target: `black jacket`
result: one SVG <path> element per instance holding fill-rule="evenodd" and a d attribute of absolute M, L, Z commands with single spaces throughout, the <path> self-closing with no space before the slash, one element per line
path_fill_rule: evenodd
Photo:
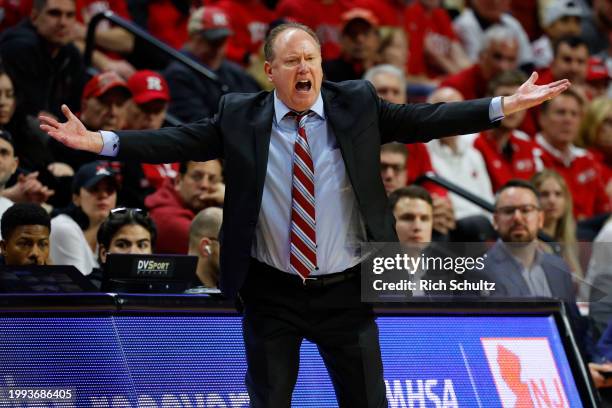
<path fill-rule="evenodd" d="M 168 112 L 185 122 L 192 122 L 215 114 L 221 97 L 227 92 L 257 92 L 261 89 L 255 80 L 239 66 L 229 61 L 224 61 L 218 70 L 213 72 L 218 75 L 220 82 L 218 83 L 202 77 L 186 66 L 178 62 L 171 63 L 165 71 L 164 75 L 168 82 L 171 93 L 171 100 Z M 227 86 L 227 90 L 222 91 L 222 85 Z M 184 54 L 191 57 L 189 53 Z"/>
<path fill-rule="evenodd" d="M 261 92 L 256 94 L 229 94 L 223 97 L 219 105 L 218 114 L 213 118 L 175 128 L 166 128 L 155 131 L 128 131 L 118 132 L 120 138 L 119 159 L 164 163 L 186 160 L 204 161 L 219 158 L 225 159 L 224 175 L 226 186 L 221 244 L 221 288 L 227 297 L 234 297 L 242 285 L 250 263 L 252 242 L 262 200 L 272 123 L 274 101 L 272 92 Z M 378 98 L 372 85 L 365 81 L 349 81 L 341 83 L 324 82 L 321 90 L 328 124 L 337 139 L 365 226 L 368 241 L 389 242 L 397 241 L 394 218 L 388 206 L 387 198 L 380 175 L 380 145 L 391 141 L 410 142 L 422 142 L 449 135 L 473 133 L 495 125 L 489 121 L 489 99 L 443 104 L 394 105 Z"/>
<path fill-rule="evenodd" d="M 84 67 L 80 53 L 74 45 L 69 44 L 60 48 L 56 56 L 52 57 L 47 48 L 46 41 L 36 31 L 29 19 L 5 31 L 0 38 L 0 55 L 9 75 L 13 79 L 18 101 L 18 107 L 19 113 L 27 115 L 36 115 L 42 110 L 47 111 L 59 117 L 63 117 L 60 110 L 61 104 L 66 103 L 73 111 L 78 111 L 84 78 Z"/>

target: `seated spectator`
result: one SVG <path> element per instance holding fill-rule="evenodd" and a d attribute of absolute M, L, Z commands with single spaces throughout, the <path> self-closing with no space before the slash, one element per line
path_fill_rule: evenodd
<path fill-rule="evenodd" d="M 131 95 L 127 83 L 116 73 L 110 71 L 96 75 L 88 81 L 84 88 L 81 103 L 80 119 L 88 130 L 119 130 L 124 128 L 126 117 L 126 103 Z M 76 172 L 83 164 L 88 163 L 96 159 L 96 155 L 68 148 L 51 138 L 49 145 L 56 159 L 67 164 Z"/>
<path fill-rule="evenodd" d="M 494 217 L 494 226 L 501 239 L 486 253 L 483 272 L 485 279 L 496 283 L 494 291 L 489 294 L 496 297 L 531 298 L 537 297 L 550 298 L 559 298 L 565 302 L 580 349 L 590 359 L 596 355 L 591 339 L 587 334 L 587 326 L 580 315 L 576 304 L 571 274 L 569 268 L 562 258 L 542 251 L 537 238 L 538 231 L 543 225 L 544 218 L 537 192 L 531 184 L 523 180 L 512 180 L 500 189 L 496 197 Z"/>
<path fill-rule="evenodd" d="M 572 88 L 577 87 L 584 90 L 588 69 L 589 52 L 586 44 L 582 38 L 577 36 L 565 36 L 558 39 L 553 45 L 553 58 L 550 66 L 546 69 L 539 71 L 539 76 L 537 84 L 546 84 L 561 79 L 569 79 L 572 83 Z"/>
<path fill-rule="evenodd" d="M 612 198 L 612 100 L 606 97 L 601 97 L 594 100 L 588 105 L 580 126 L 579 136 L 576 142 L 577 146 L 588 149 L 589 153 L 593 155 L 598 164 L 598 171 L 602 176 L 608 196 Z"/>
<path fill-rule="evenodd" d="M 289 20 L 304 24 L 310 27 L 317 35 L 321 43 L 321 52 L 323 60 L 331 60 L 340 57 L 340 34 L 342 26 L 342 15 L 349 10 L 351 6 L 367 8 L 375 15 L 380 15 L 368 7 L 364 7 L 356 2 L 349 3 L 341 0 L 280 0 L 276 6 L 276 10 L 279 17 L 283 17 Z M 378 0 L 374 0 L 377 5 L 383 2 Z"/>
<path fill-rule="evenodd" d="M 519 65 L 529 67 L 533 62 L 533 56 L 530 41 L 519 21 L 509 14 L 507 7 L 509 2 L 485 0 L 473 0 L 471 3 L 471 8 L 465 8 L 461 14 L 454 20 L 453 24 L 455 31 L 460 39 L 470 60 L 474 62 L 478 60 L 479 56 L 485 45 L 485 30 L 493 25 L 501 25 L 508 28 L 516 37 L 518 44 L 518 51 L 517 60 Z"/>
<path fill-rule="evenodd" d="M 462 94 L 464 99 L 471 99 L 480 98 L 486 96 L 489 82 L 492 78 L 505 71 L 512 70 L 517 68 L 518 49 L 518 43 L 515 33 L 510 29 L 501 25 L 496 25 L 487 29 L 484 35 L 483 44 L 479 60 L 471 66 L 465 69 L 447 77 L 441 81 L 440 87 L 451 87 L 456 89 Z"/>
<path fill-rule="evenodd" d="M 2 214 L 0 230 L 3 238 L 0 242 L 0 248 L 2 251 L 4 265 L 16 266 L 25 265 L 46 265 L 50 264 L 49 255 L 49 245 L 50 239 L 51 223 L 49 215 L 40 205 L 32 203 L 19 203 L 10 207 Z"/>
<path fill-rule="evenodd" d="M 580 26 L 582 14 L 580 7 L 573 0 L 562 0 L 558 1 L 553 1 L 544 6 L 544 14 L 542 20 L 542 26 L 545 34 L 532 43 L 535 66 L 537 69 L 548 67 L 551 63 L 553 59 L 553 53 L 552 44 L 556 42 L 561 38 L 567 36 L 575 36 L 580 35 L 581 30 Z"/>
<path fill-rule="evenodd" d="M 517 129 L 524 119 L 525 111 L 521 111 L 504 117 L 501 122 L 500 126 L 480 133 L 474 142 L 474 147 L 483 155 L 494 192 L 511 179 L 528 179 L 538 170 L 543 167 L 540 159 L 541 151 L 529 136 Z M 489 83 L 488 96 L 508 96 L 513 94 L 527 78 L 520 70 L 502 72 Z"/>
<path fill-rule="evenodd" d="M 196 274 L 203 286 L 210 288 L 217 288 L 219 280 L 219 257 L 220 251 L 219 234 L 222 222 L 223 212 L 222 208 L 211 207 L 200 211 L 195 217 L 192 222 L 189 231 L 189 247 L 188 254 L 198 256 L 198 261 L 196 270 Z"/>
<path fill-rule="evenodd" d="M 14 205 L 13 201 L 3 195 L 6 184 L 17 169 L 18 161 L 14 154 L 12 139 L 11 135 L 6 131 L 0 130 L 0 217 L 10 207 Z"/>
<path fill-rule="evenodd" d="M 73 182 L 73 205 L 63 213 L 58 215 L 52 219 L 51 248 L 51 257 L 56 264 L 75 266 L 83 275 L 89 275 L 93 269 L 99 266 L 96 258 L 98 242 L 97 233 L 99 228 L 116 204 L 117 181 L 113 170 L 105 162 L 93 162 L 83 165 L 75 174 Z"/>
<path fill-rule="evenodd" d="M 98 252 L 99 260 L 101 265 L 105 265 L 107 255 L 112 253 L 125 254 L 152 254 L 157 235 L 157 230 L 153 221 L 143 210 L 136 208 L 126 208 L 122 207 L 113 209 L 108 216 L 100 226 L 97 232 Z"/>
<path fill-rule="evenodd" d="M 204 78 L 180 62 L 172 62 L 164 72 L 170 88 L 171 96 L 169 112 L 185 122 L 190 122 L 211 116 L 216 112 L 219 101 L 223 94 L 229 92 L 257 92 L 260 88 L 254 79 L 235 63 L 227 60 L 226 53 L 229 39 L 235 35 L 229 24 L 228 16 L 220 9 L 212 6 L 206 6 L 196 10 L 190 15 L 188 27 L 189 37 L 182 50 L 184 54 L 213 72 L 218 76 L 218 81 L 214 81 Z"/>
<path fill-rule="evenodd" d="M 544 216 L 543 226 L 540 231 L 547 235 L 555 243 L 560 246 L 560 253 L 569 266 L 572 273 L 578 277 L 583 278 L 582 268 L 579 260 L 576 233 L 576 223 L 574 219 L 572 207 L 572 198 L 564 178 L 553 170 L 546 169 L 536 174 L 532 177 L 531 182 L 538 192 Z"/>
<path fill-rule="evenodd" d="M 434 78 L 458 72 L 472 64 L 467 56 L 452 26 L 451 20 L 446 10 L 440 6 L 440 0 L 416 0 L 405 8 L 404 17 L 404 28 L 410 41 L 408 64 L 408 75 L 419 76 L 427 78 Z"/>
<path fill-rule="evenodd" d="M 162 127 L 165 119 L 170 97 L 168 85 L 163 76 L 155 72 L 147 70 L 142 70 L 131 76 L 128 81 L 128 86 L 133 98 L 128 100 L 126 108 L 126 123 L 124 128 L 137 130 L 148 129 L 158 129 Z M 118 195 L 118 204 L 131 208 L 144 208 L 144 201 L 145 197 L 161 187 L 165 180 L 173 180 L 178 173 L 179 163 L 155 164 L 140 163 L 128 161 L 121 164 L 122 185 Z"/>
<path fill-rule="evenodd" d="M 436 173 L 466 190 L 489 202 L 493 202 L 493 194 L 490 181 L 485 163 L 480 152 L 472 146 L 475 136 L 453 136 L 431 141 L 426 145 L 430 156 L 433 167 Z M 456 219 L 479 215 L 489 216 L 488 212 L 456 194 L 451 192 L 450 196 Z M 451 88 L 440 88 L 430 95 L 428 103 L 451 102 L 463 100 L 459 92 Z"/>
<path fill-rule="evenodd" d="M 225 187 L 222 180 L 222 168 L 219 160 L 211 160 L 206 162 L 198 162 L 192 161 L 181 163 L 178 176 L 173 183 L 167 180 L 160 189 L 146 198 L 145 203 L 150 212 L 151 217 L 157 226 L 160 238 L 157 244 L 157 252 L 164 253 L 187 254 L 189 241 L 189 227 L 196 213 L 205 208 L 212 206 L 223 206 Z"/>
<path fill-rule="evenodd" d="M 389 204 L 392 209 L 396 222 L 395 226 L 398 237 L 400 243 L 417 244 L 428 244 L 432 241 L 433 221 L 433 203 L 431 195 L 423 187 L 411 185 L 413 186 L 403 187 L 392 192 L 389 197 Z"/>
<path fill-rule="evenodd" d="M 609 197 L 606 195 L 602 176 L 598 171 L 598 164 L 591 154 L 587 150 L 577 147 L 573 144 L 578 135 L 580 122 L 583 115 L 583 99 L 573 91 L 568 90 L 553 99 L 542 104 L 540 116 L 540 123 L 542 130 L 536 137 L 536 141 L 542 150 L 542 161 L 545 167 L 552 169 L 563 176 L 572 194 L 574 209 L 574 216 L 579 220 L 607 212 L 610 208 Z"/>
<path fill-rule="evenodd" d="M 18 102 L 17 109 L 21 114 L 37 116 L 40 112 L 47 112 L 57 117 L 61 116 L 60 107 L 65 103 L 73 110 L 78 107 L 84 78 L 84 66 L 78 49 L 72 44 L 75 21 L 75 2 L 63 0 L 43 0 L 34 2 L 30 18 L 4 32 L 0 38 L 0 55 L 8 73 L 18 85 Z"/>
<path fill-rule="evenodd" d="M 342 15 L 343 26 L 341 33 L 340 42 L 341 46 L 340 57 L 323 62 L 323 70 L 327 80 L 337 82 L 341 81 L 358 79 L 362 78 L 366 70 L 375 65 L 378 61 L 378 52 L 380 41 L 378 30 L 378 20 L 369 10 L 363 9 L 355 8 L 348 11 Z"/>
<path fill-rule="evenodd" d="M 389 143 L 381 146 L 381 155 L 380 160 L 381 172 L 381 176 L 385 190 L 387 195 L 396 190 L 407 185 L 406 180 L 406 165 L 408 152 L 405 145 L 400 143 Z"/>
<path fill-rule="evenodd" d="M 572 83 L 572 90 L 574 91 L 584 99 L 588 99 L 588 90 L 586 84 L 588 69 L 589 52 L 586 43 L 580 37 L 572 36 L 562 37 L 553 44 L 553 59 L 549 68 L 538 71 L 539 76 L 536 82 L 538 86 L 562 79 L 569 79 Z M 541 129 L 539 119 L 540 112 L 542 108 L 539 106 L 528 110 L 523 123 L 520 128 L 526 133 L 533 137 Z"/>
<path fill-rule="evenodd" d="M 250 65 L 253 57 L 256 57 L 259 49 L 263 43 L 270 23 L 276 18 L 277 13 L 266 6 L 266 2 L 261 0 L 220 0 L 215 2 L 215 7 L 219 7 L 229 18 L 230 27 L 234 34 L 228 41 L 227 55 L 230 60 L 245 67 Z"/>

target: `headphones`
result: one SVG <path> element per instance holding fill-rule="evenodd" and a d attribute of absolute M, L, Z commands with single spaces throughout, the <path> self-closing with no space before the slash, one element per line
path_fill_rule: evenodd
<path fill-rule="evenodd" d="M 204 249 L 208 256 L 209 254 L 209 257 L 212 253 L 211 246 L 209 245 L 205 245 Z"/>

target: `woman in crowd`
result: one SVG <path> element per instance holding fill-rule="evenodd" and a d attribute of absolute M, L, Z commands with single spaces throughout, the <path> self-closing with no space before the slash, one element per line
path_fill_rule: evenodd
<path fill-rule="evenodd" d="M 99 259 L 101 264 L 105 264 L 107 255 L 112 253 L 127 254 L 152 254 L 157 234 L 157 230 L 153 221 L 143 210 L 136 208 L 118 208 L 112 210 L 107 218 L 100 226 L 97 233 Z"/>
<path fill-rule="evenodd" d="M 544 213 L 544 225 L 541 231 L 561 246 L 560 253 L 568 264 L 573 273 L 582 278 L 583 275 L 579 260 L 576 233 L 576 223 L 572 211 L 572 198 L 566 183 L 564 179 L 555 171 L 546 169 L 534 175 L 531 180 L 539 194 L 542 208 Z"/>
<path fill-rule="evenodd" d="M 595 157 L 599 163 L 600 171 L 606 184 L 606 191 L 612 199 L 612 99 L 605 97 L 601 97 L 594 100 L 588 105 L 581 124 L 577 145 L 588 149 Z"/>
<path fill-rule="evenodd" d="M 53 263 L 63 265 L 72 265 L 85 275 L 89 275 L 98 265 L 96 254 L 98 250 L 97 232 L 99 228 L 116 204 L 117 194 L 117 182 L 114 171 L 104 162 L 92 162 L 82 166 L 75 175 L 73 181 L 73 203 L 68 210 L 52 219 L 51 246 L 51 258 Z"/>

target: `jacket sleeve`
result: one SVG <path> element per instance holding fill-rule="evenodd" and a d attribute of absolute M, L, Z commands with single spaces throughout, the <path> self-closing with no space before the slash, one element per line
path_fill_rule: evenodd
<path fill-rule="evenodd" d="M 380 100 L 379 117 L 379 124 L 382 137 L 382 143 L 388 143 L 394 141 L 404 143 L 425 142 L 442 137 L 474 133 L 497 126 L 501 121 L 491 122 L 489 115 L 489 106 L 492 98 L 484 98 L 470 101 L 430 104 L 424 103 L 399 105 Z"/>
<path fill-rule="evenodd" d="M 117 132 L 120 139 L 119 145 L 118 160 L 134 160 L 147 163 L 166 163 L 186 161 L 206 161 L 218 158 L 223 158 L 223 147 L 222 132 L 219 124 L 221 120 L 225 98 L 220 101 L 218 113 L 212 118 L 208 118 L 192 123 L 176 127 L 163 128 L 158 130 L 132 131 L 123 131 Z"/>

